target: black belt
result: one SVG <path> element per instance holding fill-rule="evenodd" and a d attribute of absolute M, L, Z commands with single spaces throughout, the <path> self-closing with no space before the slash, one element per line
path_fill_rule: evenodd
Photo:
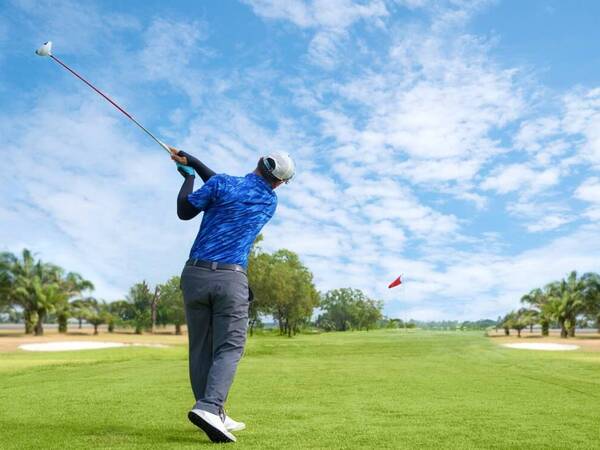
<path fill-rule="evenodd" d="M 246 274 L 246 270 L 243 266 L 235 264 L 228 264 L 208 261 L 196 259 L 189 259 L 186 263 L 187 266 L 193 266 L 211 269 L 212 271 L 221 270 L 227 270 L 239 272 Z"/>

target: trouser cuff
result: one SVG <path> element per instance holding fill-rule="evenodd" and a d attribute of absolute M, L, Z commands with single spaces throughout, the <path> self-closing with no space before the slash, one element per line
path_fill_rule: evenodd
<path fill-rule="evenodd" d="M 194 407 L 194 409 L 200 409 L 216 415 L 220 415 L 221 408 L 220 407 L 213 404 L 200 401 L 197 401 Z"/>

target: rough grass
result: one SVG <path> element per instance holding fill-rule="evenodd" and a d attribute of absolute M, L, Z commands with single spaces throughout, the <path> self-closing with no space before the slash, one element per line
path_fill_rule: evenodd
<path fill-rule="evenodd" d="M 479 333 L 435 333 L 392 330 L 299 336 L 293 339 L 260 336 L 251 338 L 227 406 L 231 416 L 247 423 L 248 429 L 238 433 L 238 447 L 267 449 L 372 448 L 600 448 L 600 352 L 540 352 L 504 349 Z M 186 412 L 193 402 L 187 376 L 186 346 L 176 346 L 168 349 L 130 348 L 54 353 L 0 353 L 0 448 L 194 448 L 213 445 L 187 421 Z"/>

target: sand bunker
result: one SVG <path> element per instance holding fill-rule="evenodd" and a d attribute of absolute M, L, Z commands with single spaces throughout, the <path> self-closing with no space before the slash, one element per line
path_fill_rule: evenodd
<path fill-rule="evenodd" d="M 169 346 L 161 344 L 141 344 L 137 343 L 131 344 L 116 342 L 65 341 L 60 341 L 58 342 L 37 343 L 27 344 L 23 344 L 19 346 L 20 349 L 28 351 L 48 352 L 67 351 L 81 350 L 100 349 L 112 348 L 129 347 L 133 346 L 138 347 L 146 347 L 165 348 Z"/>
<path fill-rule="evenodd" d="M 547 343 L 511 343 L 509 344 L 504 344 L 502 345 L 509 348 L 520 349 L 534 350 L 553 351 L 564 351 L 575 350 L 579 348 L 579 345 L 569 344 Z"/>

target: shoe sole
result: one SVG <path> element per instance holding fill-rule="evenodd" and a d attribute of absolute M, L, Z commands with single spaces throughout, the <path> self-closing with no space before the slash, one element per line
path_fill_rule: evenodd
<path fill-rule="evenodd" d="M 212 442 L 220 443 L 235 442 L 235 439 L 232 439 L 221 431 L 214 427 L 206 421 L 200 416 L 190 411 L 188 414 L 188 419 L 196 426 L 206 433 L 206 434 Z"/>

